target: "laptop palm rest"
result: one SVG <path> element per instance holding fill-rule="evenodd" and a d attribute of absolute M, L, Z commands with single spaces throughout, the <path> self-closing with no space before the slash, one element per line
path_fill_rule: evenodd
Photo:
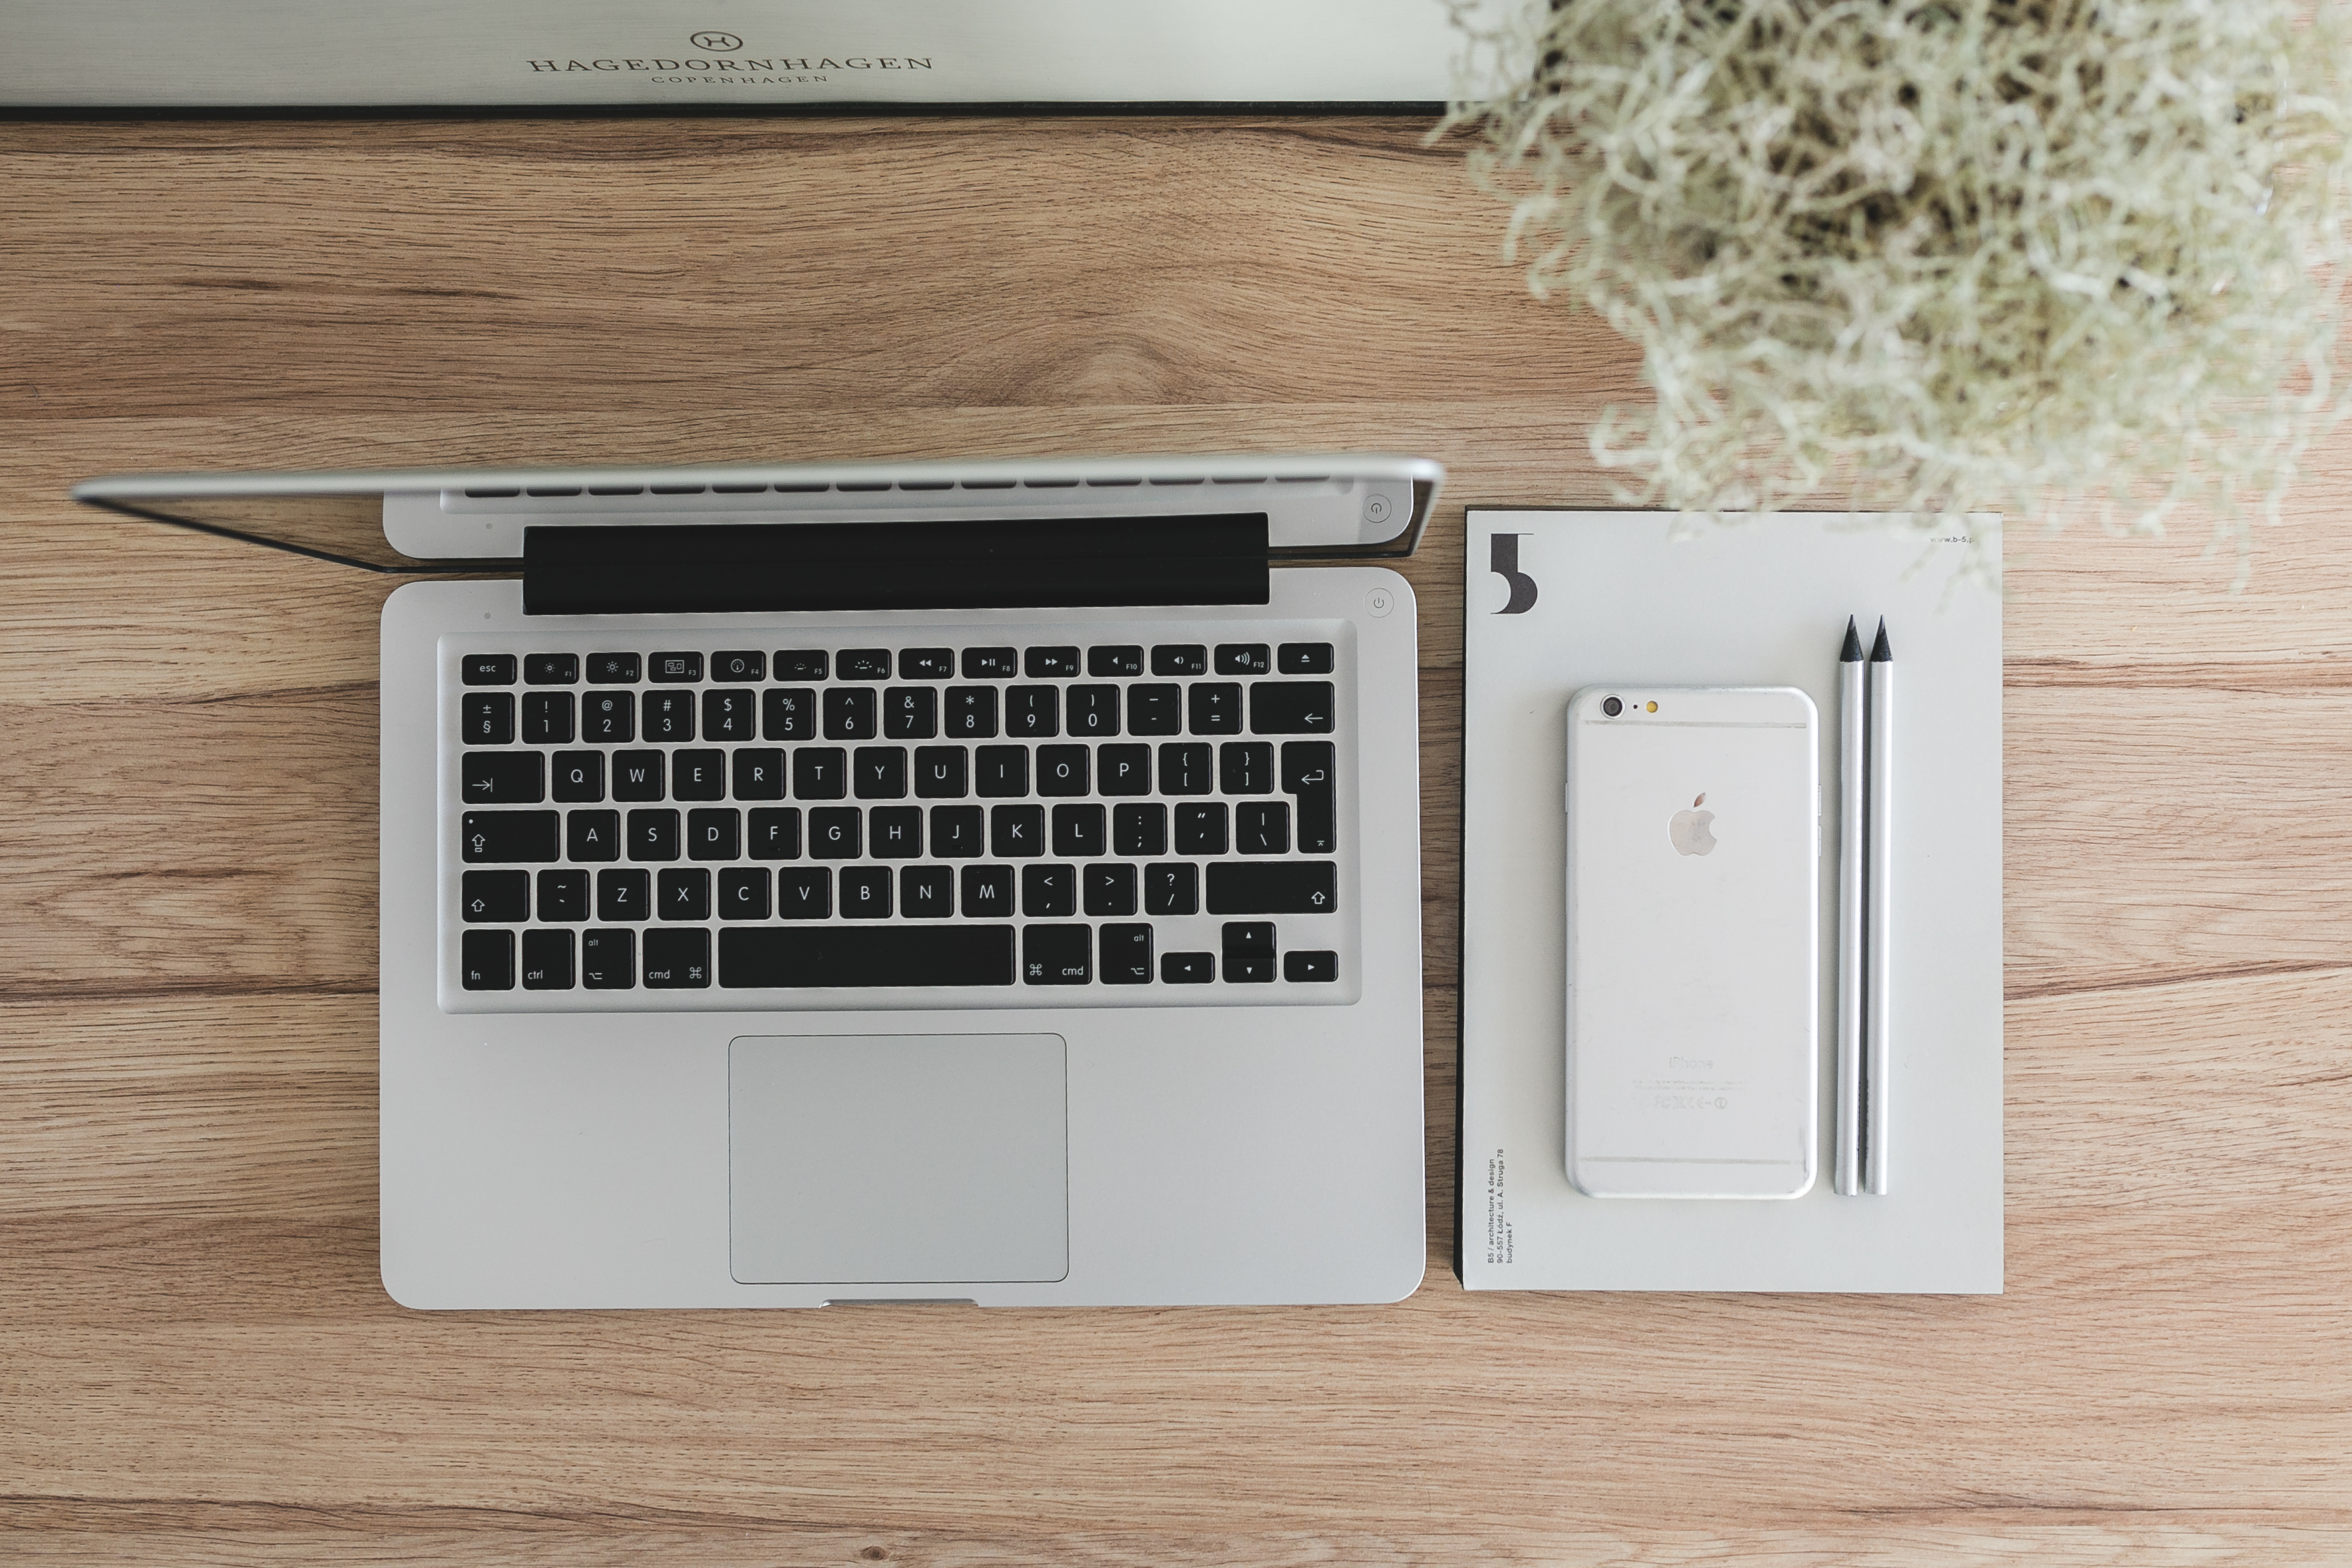
<path fill-rule="evenodd" d="M 883 1285 L 1058 1281 L 1068 1275 L 1066 1047 L 1058 1034 L 736 1037 L 730 1050 L 730 1217 L 731 1276 L 740 1283 Z"/>

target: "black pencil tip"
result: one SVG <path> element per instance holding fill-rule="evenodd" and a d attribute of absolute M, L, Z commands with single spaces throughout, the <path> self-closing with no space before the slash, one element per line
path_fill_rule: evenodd
<path fill-rule="evenodd" d="M 1841 662 L 1862 661 L 1864 655 L 1854 618 L 1850 616 L 1840 657 Z"/>
<path fill-rule="evenodd" d="M 1874 642 L 1870 654 L 1871 662 L 1892 662 L 1892 654 L 1885 621 L 1883 616 L 1879 623 Z"/>

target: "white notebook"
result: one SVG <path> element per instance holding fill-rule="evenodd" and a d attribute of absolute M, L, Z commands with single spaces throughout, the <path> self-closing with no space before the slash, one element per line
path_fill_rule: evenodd
<path fill-rule="evenodd" d="M 2000 605 L 1997 591 L 1962 572 L 1972 549 L 1997 549 L 1995 519 L 1937 539 L 1872 518 L 1786 513 L 1725 527 L 1643 512 L 1471 510 L 1466 554 L 1460 1156 L 1456 1272 L 1469 1289 L 1997 1293 L 2002 1287 Z M 1564 1164 L 1564 705 L 1580 686 L 1609 684 L 1801 686 L 1820 707 L 1822 752 L 1820 1180 L 1793 1201 L 1591 1198 L 1571 1186 Z M 1897 668 L 1889 1095 L 1891 1192 L 1881 1197 L 1835 1194 L 1838 652 L 1849 614 L 1858 617 L 1865 642 L 1884 615 Z"/>

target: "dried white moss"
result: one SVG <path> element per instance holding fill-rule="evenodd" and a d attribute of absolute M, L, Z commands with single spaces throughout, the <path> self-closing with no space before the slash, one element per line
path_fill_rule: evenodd
<path fill-rule="evenodd" d="M 1470 163 L 1478 184 L 1513 202 L 1506 255 L 1526 258 L 1534 292 L 1587 305 L 1642 347 L 1655 411 L 1612 411 L 1591 433 L 1599 460 L 1627 474 L 1626 500 L 1697 512 L 1850 504 L 1914 513 L 1928 527 L 1979 509 L 2051 518 L 2087 500 L 2115 525 L 2154 531 L 2183 502 L 2212 506 L 2242 553 L 2249 518 L 2275 509 L 2312 436 L 2347 406 L 2333 366 L 2346 247 L 2347 29 L 2333 0 L 1536 0 L 1496 26 L 1457 0 L 1456 20 L 1473 37 L 1465 96 L 1447 121 L 1483 132 Z"/>

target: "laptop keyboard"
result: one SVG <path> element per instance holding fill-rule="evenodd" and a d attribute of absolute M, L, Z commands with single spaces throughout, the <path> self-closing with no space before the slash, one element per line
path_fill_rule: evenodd
<path fill-rule="evenodd" d="M 1344 640 L 1327 628 L 1319 640 L 882 644 L 754 647 L 555 645 L 445 651 L 444 719 L 455 731 L 445 870 L 457 884 L 456 941 L 442 944 L 460 990 L 548 1008 L 619 1005 L 618 992 L 704 992 L 735 1005 L 822 1003 L 812 992 L 904 992 L 908 1003 L 1066 1003 L 1344 1001 L 1354 988 L 1352 875 L 1339 845 Z"/>

